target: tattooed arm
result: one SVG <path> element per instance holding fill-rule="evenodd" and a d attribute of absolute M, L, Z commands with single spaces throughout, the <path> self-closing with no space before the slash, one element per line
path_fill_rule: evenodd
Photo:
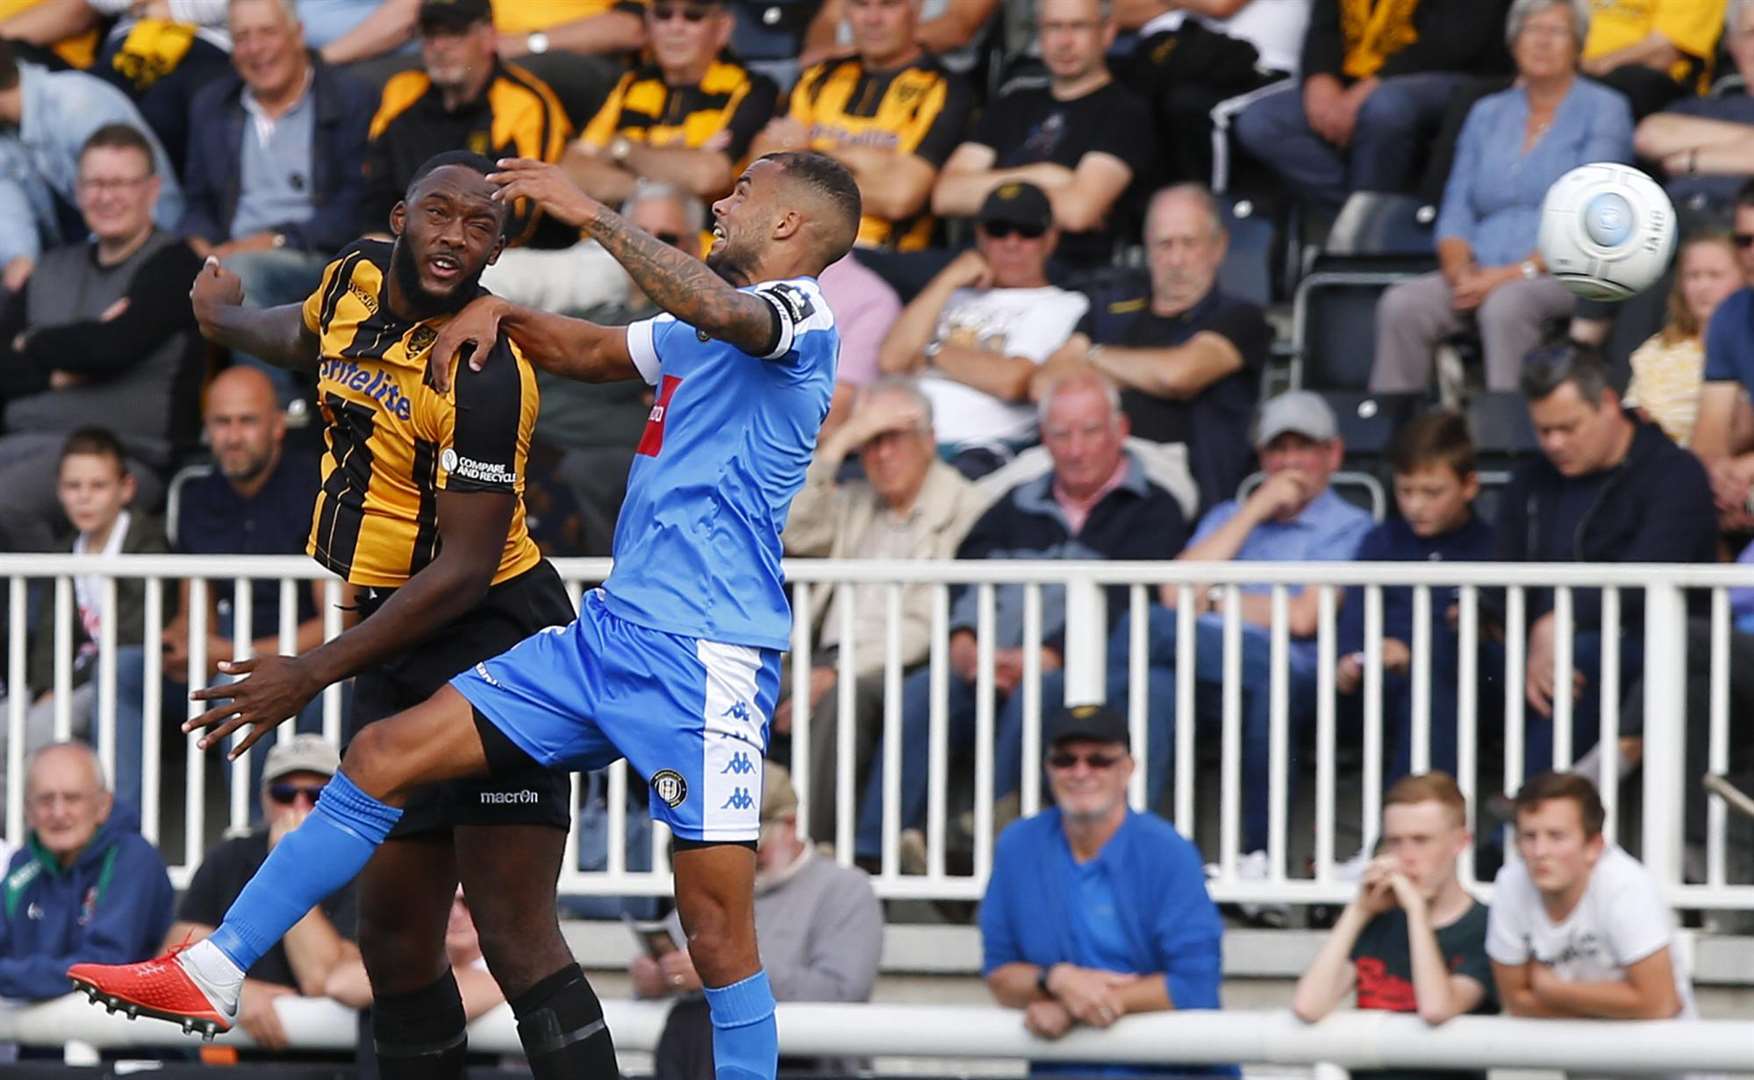
<path fill-rule="evenodd" d="M 635 227 L 576 187 L 562 169 L 529 159 L 506 159 L 489 179 L 502 186 L 497 197 L 508 202 L 525 197 L 537 202 L 551 216 L 588 233 L 619 261 L 632 279 L 657 306 L 699 330 L 757 357 L 773 351 L 781 333 L 774 305 L 756 295 L 738 290 L 701 262 Z"/>

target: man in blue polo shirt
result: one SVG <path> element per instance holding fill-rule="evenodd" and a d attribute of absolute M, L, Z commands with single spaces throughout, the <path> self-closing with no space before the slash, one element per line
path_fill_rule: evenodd
<path fill-rule="evenodd" d="M 1198 850 L 1162 818 L 1128 809 L 1126 797 L 1133 766 L 1126 723 L 1119 714 L 1099 706 L 1083 705 L 1061 710 L 1048 719 L 1047 775 L 1056 806 L 1014 824 L 1000 837 L 980 915 L 984 977 L 998 1004 L 1024 1010 L 1023 1025 L 1038 1037 L 1056 1039 L 1078 1025 L 1105 1029 L 1127 1013 L 1219 1008 L 1222 922 L 1208 895 Z M 1122 1066 L 1080 1063 L 1034 1063 L 1031 1074 L 1118 1075 L 1185 1074 L 1207 1070 L 1180 1066 Z"/>
<path fill-rule="evenodd" d="M 176 515 L 176 551 L 196 555 L 303 555 L 319 478 L 318 464 L 308 457 L 284 452 L 285 426 L 273 383 L 258 367 L 234 366 L 217 377 L 208 389 L 203 426 L 216 463 L 212 473 L 189 482 L 182 490 Z M 130 646 L 118 653 L 116 796 L 137 808 L 141 797 L 141 757 L 145 679 L 143 646 Z M 162 717 L 167 730 L 180 724 L 186 713 L 191 594 L 186 582 L 178 612 L 162 633 L 163 664 Z M 222 577 L 209 581 L 205 684 L 218 677 L 218 662 L 233 658 L 234 578 Z M 250 612 L 251 653 L 280 653 L 280 589 L 278 580 L 263 579 L 252 582 Z M 302 652 L 323 640 L 318 583 L 312 581 L 297 592 L 297 626 L 292 652 Z M 314 730 L 322 709 L 320 699 L 299 716 L 299 730 Z M 260 767 L 269 747 L 265 741 L 252 750 L 252 784 L 259 784 Z"/>
<path fill-rule="evenodd" d="M 1254 442 L 1266 479 L 1245 499 L 1230 499 L 1210 509 L 1178 559 L 1205 562 L 1239 561 L 1294 562 L 1352 559 L 1373 522 L 1371 516 L 1334 494 L 1329 481 L 1345 455 L 1334 415 L 1323 399 L 1309 391 L 1291 391 L 1269 400 L 1261 411 Z M 1261 880 L 1267 876 L 1272 604 L 1269 586 L 1242 586 L 1238 613 L 1242 621 L 1243 803 L 1241 876 Z M 1287 606 L 1291 751 L 1295 755 L 1298 727 L 1315 695 L 1319 590 L 1291 588 Z M 1154 731 L 1173 727 L 1178 587 L 1170 583 L 1150 611 L 1148 695 Z M 1224 678 L 1222 589 L 1196 589 L 1196 680 L 1203 687 L 1221 688 Z M 1123 703 L 1128 690 L 1128 627 L 1123 624 L 1111 638 L 1108 682 L 1111 700 Z"/>

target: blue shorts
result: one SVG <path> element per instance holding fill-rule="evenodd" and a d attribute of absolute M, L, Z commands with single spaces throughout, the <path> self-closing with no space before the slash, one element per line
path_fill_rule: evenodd
<path fill-rule="evenodd" d="M 612 615 L 599 588 L 586 594 L 577 620 L 564 627 L 551 627 L 456 676 L 450 684 L 538 764 L 594 771 L 624 756 L 651 786 L 650 811 L 684 841 L 749 842 L 758 839 L 763 757 L 779 683 L 780 657 L 777 651 L 707 641 L 647 628 Z"/>

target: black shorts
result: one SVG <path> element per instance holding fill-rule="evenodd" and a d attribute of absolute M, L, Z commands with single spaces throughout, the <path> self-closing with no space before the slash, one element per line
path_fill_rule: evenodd
<path fill-rule="evenodd" d="M 416 645 L 355 677 L 348 737 L 367 724 L 424 702 L 457 674 L 508 649 L 542 628 L 570 623 L 576 615 L 557 571 L 545 560 L 525 573 L 491 588 L 481 603 Z M 567 771 L 543 768 L 528 760 L 524 768 L 497 770 L 489 777 L 439 783 L 416 792 L 390 834 L 391 838 L 447 830 L 456 825 L 546 825 L 565 830 L 570 826 L 570 779 Z M 367 619 L 386 601 L 392 590 L 376 589 L 362 595 L 359 608 Z"/>

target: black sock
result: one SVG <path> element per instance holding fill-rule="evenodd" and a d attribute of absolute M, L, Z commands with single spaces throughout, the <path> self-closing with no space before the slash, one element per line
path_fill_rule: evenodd
<path fill-rule="evenodd" d="M 457 984 L 449 968 L 438 980 L 426 987 L 407 994 L 376 996 L 372 1008 L 372 1034 L 382 1080 L 461 1080 L 467 1049 L 466 1018 Z"/>
<path fill-rule="evenodd" d="M 619 1076 L 613 1045 L 598 999 L 577 964 L 569 964 L 509 1002 L 518 1023 L 518 1030 L 534 1080 L 615 1080 Z"/>

